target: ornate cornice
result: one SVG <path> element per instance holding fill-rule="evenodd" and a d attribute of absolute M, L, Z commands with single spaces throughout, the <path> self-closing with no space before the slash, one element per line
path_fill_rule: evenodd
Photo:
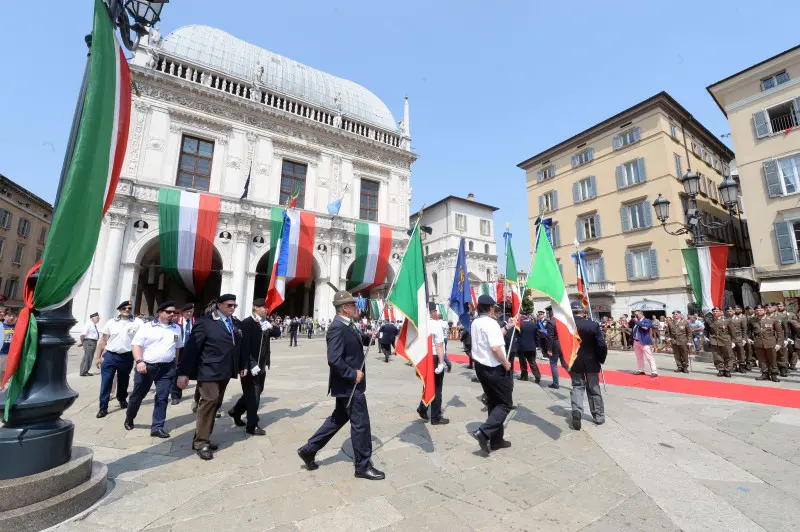
<path fill-rule="evenodd" d="M 175 132 L 180 132 L 187 131 L 210 135 L 219 143 L 226 144 L 233 133 L 233 127 L 225 122 L 210 119 L 206 117 L 189 113 L 174 109 L 169 109 L 170 125 L 170 131 Z"/>
<path fill-rule="evenodd" d="M 281 158 L 281 157 L 294 155 L 300 157 L 311 166 L 317 166 L 317 159 L 320 154 L 320 151 L 310 147 L 292 142 L 278 139 L 272 139 L 273 149 L 273 153 L 275 157 Z"/>

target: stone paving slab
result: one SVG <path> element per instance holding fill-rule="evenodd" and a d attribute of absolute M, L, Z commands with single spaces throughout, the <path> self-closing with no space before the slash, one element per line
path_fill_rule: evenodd
<path fill-rule="evenodd" d="M 367 377 L 375 465 L 388 473 L 385 482 L 354 479 L 348 426 L 318 455 L 319 471 L 306 472 L 295 452 L 333 410 L 334 401 L 327 395 L 327 367 L 322 340 L 314 339 L 292 349 L 283 341 L 274 342 L 273 359 L 259 413 L 267 437 L 249 437 L 225 415 L 217 421 L 212 439 L 221 445 L 214 461 L 202 462 L 190 450 L 194 419 L 189 409 L 193 387 L 178 406 L 169 406 L 166 427 L 173 436 L 166 441 L 150 439 L 148 427 L 153 395 L 147 396 L 133 432 L 123 430 L 124 413 L 113 407 L 105 419 L 95 419 L 99 378 L 77 376 L 78 349 L 71 352 L 68 382 L 81 395 L 67 414 L 76 424 L 75 444 L 92 447 L 98 460 L 108 464 L 111 491 L 92 511 L 58 528 L 64 531 L 193 530 L 259 531 L 364 530 L 406 531 L 501 530 L 669 531 L 678 530 L 788 530 L 800 506 L 800 417 L 795 410 L 726 400 L 612 386 L 605 393 L 607 424 L 595 427 L 585 415 L 583 431 L 572 431 L 568 420 L 569 398 L 568 380 L 559 391 L 529 382 L 515 381 L 515 409 L 507 422 L 506 436 L 513 446 L 485 457 L 470 434 L 486 417 L 479 385 L 470 381 L 471 372 L 458 363 L 445 378 L 443 403 L 450 425 L 437 427 L 421 421 L 415 412 L 421 388 L 413 370 L 397 358 L 386 365 L 376 353 L 369 355 Z M 241 394 L 238 381 L 230 382 L 222 409 L 224 413 Z"/>

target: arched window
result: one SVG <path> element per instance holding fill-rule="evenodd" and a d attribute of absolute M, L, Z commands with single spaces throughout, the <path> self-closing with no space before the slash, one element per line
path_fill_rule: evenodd
<path fill-rule="evenodd" d="M 469 251 L 473 251 L 474 247 L 474 245 L 473 241 L 469 241 L 468 245 L 468 249 Z"/>
<path fill-rule="evenodd" d="M 486 273 L 486 280 L 488 283 L 491 279 L 491 270 L 487 268 Z"/>
<path fill-rule="evenodd" d="M 485 254 L 489 254 L 489 245 L 487 244 L 486 243 L 484 247 L 485 251 L 484 250 Z"/>
<path fill-rule="evenodd" d="M 433 294 L 438 294 L 438 276 L 436 272 L 432 272 L 432 276 Z"/>

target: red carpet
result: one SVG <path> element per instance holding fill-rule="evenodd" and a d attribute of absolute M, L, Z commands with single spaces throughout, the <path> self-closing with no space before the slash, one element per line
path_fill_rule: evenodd
<path fill-rule="evenodd" d="M 785 407 L 800 408 L 800 390 L 792 390 L 720 381 L 704 380 L 665 376 L 654 378 L 648 376 L 637 376 L 630 373 L 613 370 L 605 370 L 606 384 L 632 387 L 699 396 L 719 398 Z M 448 354 L 448 359 L 454 362 L 468 363 L 468 356 L 461 354 Z M 549 364 L 538 364 L 542 375 L 551 375 Z M 559 373 L 562 379 L 569 379 L 567 372 L 560 368 Z M 519 364 L 515 360 L 515 369 L 519 371 Z"/>

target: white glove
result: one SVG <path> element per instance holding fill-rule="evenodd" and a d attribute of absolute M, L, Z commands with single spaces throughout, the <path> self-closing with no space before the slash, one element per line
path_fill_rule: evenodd
<path fill-rule="evenodd" d="M 752 339 L 748 339 L 747 342 L 751 344 L 755 343 L 754 342 Z"/>
<path fill-rule="evenodd" d="M 267 331 L 271 329 L 272 328 L 272 324 L 269 321 L 265 320 L 261 322 L 261 327 L 262 331 Z"/>
<path fill-rule="evenodd" d="M 732 343 L 732 348 L 735 348 L 736 346 L 736 344 L 734 343 Z"/>
<path fill-rule="evenodd" d="M 435 370 L 435 374 L 440 374 L 446 369 L 446 365 L 441 363 L 440 363 Z"/>
<path fill-rule="evenodd" d="M 790 339 L 789 338 L 788 342 L 793 345 L 795 344 L 794 340 Z"/>
<path fill-rule="evenodd" d="M 775 348 L 774 348 L 777 352 L 780 348 L 780 344 L 776 344 Z"/>
<path fill-rule="evenodd" d="M 788 338 L 787 340 L 786 338 L 784 341 L 784 346 L 788 346 L 789 342 Z"/>
<path fill-rule="evenodd" d="M 256 376 L 261 373 L 261 370 L 259 366 L 257 365 L 256 365 L 252 368 L 251 369 L 251 374 L 252 376 Z"/>

